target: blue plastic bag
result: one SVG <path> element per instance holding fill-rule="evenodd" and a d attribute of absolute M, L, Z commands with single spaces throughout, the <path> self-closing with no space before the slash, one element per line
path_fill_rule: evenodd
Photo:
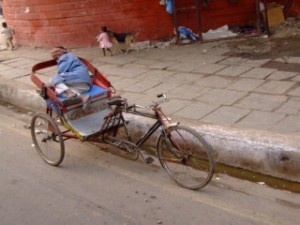
<path fill-rule="evenodd" d="M 171 0 L 167 0 L 166 3 L 166 11 L 170 14 L 174 13 L 173 12 L 173 8 L 172 1 Z"/>
<path fill-rule="evenodd" d="M 186 38 L 188 38 L 192 40 L 193 41 L 195 41 L 199 39 L 199 37 L 195 34 L 193 33 L 191 29 L 181 26 L 179 26 L 178 29 L 179 32 L 181 37 Z"/>

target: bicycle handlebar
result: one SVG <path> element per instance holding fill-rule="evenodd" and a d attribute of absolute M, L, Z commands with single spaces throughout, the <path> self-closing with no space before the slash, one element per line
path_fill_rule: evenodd
<path fill-rule="evenodd" d="M 154 101 L 150 104 L 145 106 L 142 106 L 135 104 L 127 107 L 127 110 L 135 109 L 133 110 L 137 109 L 135 108 L 144 109 L 155 108 L 159 106 L 162 103 L 168 101 L 167 95 L 163 93 L 157 95 L 157 98 L 164 98 L 158 101 Z"/>

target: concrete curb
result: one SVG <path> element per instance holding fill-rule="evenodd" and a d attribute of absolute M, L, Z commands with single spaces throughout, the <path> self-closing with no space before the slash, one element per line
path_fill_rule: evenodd
<path fill-rule="evenodd" d="M 293 181 L 300 182 L 300 168 L 299 164 L 300 160 L 300 152 L 299 137 L 292 135 L 282 135 L 264 131 L 252 130 L 246 130 L 207 125 L 201 125 L 197 127 L 194 127 L 198 132 L 203 134 L 205 138 L 213 147 L 216 153 L 215 158 L 217 161 L 231 166 L 237 167 L 283 179 Z"/>
<path fill-rule="evenodd" d="M 300 140 L 299 136 L 293 135 L 283 135 L 264 131 L 229 128 L 223 127 L 221 126 L 196 123 L 194 121 L 182 120 L 179 122 L 194 129 L 204 137 L 207 142 L 211 145 L 214 150 L 214 161 L 225 164 L 230 166 L 237 167 L 251 171 L 291 181 L 300 182 Z M 127 117 L 130 121 L 131 127 L 138 128 L 137 131 L 146 131 L 147 127 L 152 124 L 150 119 L 145 118 L 129 114 Z M 153 139 L 151 145 L 156 146 Z"/>
<path fill-rule="evenodd" d="M 219 126 L 215 125 L 201 124 L 194 121 L 190 121 L 185 119 L 182 123 L 193 128 L 202 135 L 214 150 L 214 157 L 215 161 L 232 166 L 291 181 L 300 182 L 300 137 L 295 135 L 289 135 L 273 133 L 265 131 L 240 129 Z M 43 111 L 45 108 L 45 101 L 39 96 L 37 92 L 33 91 L 31 86 L 22 84 L 1 78 L 0 91 L 0 98 L 5 101 L 24 108 L 36 111 Z M 151 124 L 151 120 L 147 118 L 139 117 L 135 115 L 127 114 L 127 118 L 131 121 L 130 124 L 132 128 L 134 127 L 135 132 L 140 132 L 145 130 Z M 155 146 L 155 140 L 152 140 L 150 144 Z"/>
<path fill-rule="evenodd" d="M 38 95 L 36 91 L 33 90 L 32 86 L 21 83 L 16 81 L 8 80 L 4 78 L 0 77 L 0 99 L 23 108 L 29 109 L 32 110 L 40 110 L 41 108 L 45 108 L 45 101 Z"/>

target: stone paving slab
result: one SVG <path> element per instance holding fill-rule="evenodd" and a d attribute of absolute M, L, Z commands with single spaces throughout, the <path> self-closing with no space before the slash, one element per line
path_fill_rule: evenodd
<path fill-rule="evenodd" d="M 212 112 L 201 120 L 203 122 L 211 123 L 216 124 L 233 126 L 236 122 L 240 120 L 252 111 L 248 109 L 246 109 L 233 107 L 227 106 L 223 106 Z"/>
<path fill-rule="evenodd" d="M 279 113 L 283 113 L 291 115 L 300 115 L 300 98 L 293 98 L 291 99 L 290 99 L 278 108 L 275 112 Z"/>
<path fill-rule="evenodd" d="M 38 61 L 33 59 L 23 58 L 17 58 L 15 59 L 8 60 L 1 62 L 4 64 L 6 64 L 12 67 L 23 67 L 25 65 L 31 66 L 30 68 L 36 64 L 40 62 Z"/>
<path fill-rule="evenodd" d="M 244 78 L 240 78 L 234 81 L 228 86 L 225 88 L 232 90 L 240 91 L 244 91 L 251 92 L 252 91 L 264 83 L 266 82 L 263 80 L 256 79 Z"/>
<path fill-rule="evenodd" d="M 288 115 L 288 116 L 283 119 L 283 120 L 276 124 L 275 124 L 271 130 L 276 131 L 282 133 L 296 133 L 300 134 L 300 116 L 298 115 Z"/>
<path fill-rule="evenodd" d="M 171 61 L 166 61 L 164 62 L 160 61 L 155 63 L 147 66 L 149 67 L 147 68 L 152 69 L 157 69 L 164 70 L 177 64 L 179 62 Z"/>
<path fill-rule="evenodd" d="M 193 57 L 192 56 L 187 59 L 180 61 L 176 64 L 167 68 L 169 70 L 173 70 L 183 72 L 191 72 L 195 70 L 197 68 L 207 64 L 212 64 L 217 62 L 223 59 L 225 57 L 213 55 L 206 55 L 200 58 L 198 54 L 197 56 Z"/>
<path fill-rule="evenodd" d="M 226 56 L 217 55 L 211 54 L 205 54 L 199 55 L 199 53 L 197 52 L 193 53 L 195 54 L 194 58 L 192 60 L 194 60 L 199 63 L 198 64 L 198 65 L 215 64 L 216 64 L 221 61 L 227 58 Z M 183 60 L 185 61 L 191 61 L 190 57 L 186 59 Z"/>
<path fill-rule="evenodd" d="M 145 72 L 141 74 L 141 75 L 137 77 L 142 80 L 153 80 L 162 82 L 166 82 L 167 83 L 170 79 L 171 81 L 171 76 L 175 74 L 176 73 L 172 71 L 158 70 L 151 70 L 146 72 Z"/>
<path fill-rule="evenodd" d="M 286 63 L 295 63 L 300 64 L 300 57 L 295 57 L 283 56 L 283 57 L 275 59 L 274 61 Z"/>
<path fill-rule="evenodd" d="M 258 79 L 264 79 L 276 71 L 277 71 L 276 69 L 262 68 L 252 68 L 252 69 L 248 71 L 241 75 L 241 77 L 253 78 Z"/>
<path fill-rule="evenodd" d="M 133 70 L 139 70 L 148 71 L 148 67 L 147 65 L 139 64 L 124 64 L 126 65 L 122 65 L 120 68 L 128 69 Z"/>
<path fill-rule="evenodd" d="M 174 115 L 176 116 L 179 111 L 187 107 L 187 106 L 192 104 L 192 102 L 188 100 L 174 99 L 176 98 L 169 97 L 170 101 L 162 105 L 162 108 L 166 114 L 171 115 L 171 116 Z M 146 103 L 144 102 L 140 103 L 142 104 Z M 153 101 L 153 98 L 152 99 Z"/>
<path fill-rule="evenodd" d="M 116 75 L 120 77 L 129 78 L 133 78 L 146 72 L 148 71 L 145 69 L 133 70 L 129 68 L 116 67 L 112 67 L 106 71 L 105 74 L 114 75 Z"/>
<path fill-rule="evenodd" d="M 243 61 L 243 65 L 247 66 L 256 67 L 260 67 L 269 62 L 271 60 L 269 59 L 250 59 L 246 60 L 244 63 Z"/>
<path fill-rule="evenodd" d="M 286 115 L 284 114 L 275 113 L 262 111 L 253 111 L 247 116 L 236 124 L 236 127 L 244 127 L 246 126 L 250 128 L 256 128 L 266 130 L 266 129 L 269 130 L 273 128 L 276 124 L 284 119 Z"/>
<path fill-rule="evenodd" d="M 300 76 L 299 72 L 296 76 L 291 79 L 293 81 L 300 82 Z"/>
<path fill-rule="evenodd" d="M 300 87 L 296 87 L 296 88 L 287 93 L 288 95 L 300 97 Z"/>
<path fill-rule="evenodd" d="M 212 89 L 210 91 L 198 98 L 198 100 L 203 101 L 209 103 L 219 104 L 222 105 L 231 105 L 233 104 L 247 95 L 247 92 L 234 91 L 230 90 L 218 89 Z"/>
<path fill-rule="evenodd" d="M 30 80 L 29 75 L 21 77 L 20 77 L 16 79 L 17 81 L 31 86 L 35 88 L 36 88 L 35 84 L 32 84 L 34 83 Z M 40 79 L 44 82 L 45 82 L 45 79 Z M 47 83 L 49 83 L 48 81 Z"/>
<path fill-rule="evenodd" d="M 295 72 L 293 72 L 280 71 L 276 71 L 274 72 L 265 79 L 272 80 L 285 80 L 293 78 L 297 76 L 299 74 Z"/>
<path fill-rule="evenodd" d="M 250 68 L 252 67 L 242 66 L 230 66 L 228 67 L 227 67 L 220 71 L 215 74 L 220 75 L 226 76 L 233 77 L 234 77 L 238 76 L 252 69 Z"/>
<path fill-rule="evenodd" d="M 162 93 L 167 93 L 169 97 L 173 96 L 168 93 L 172 93 L 172 89 L 173 90 L 180 87 L 181 86 L 180 83 L 176 82 L 172 82 L 172 81 L 168 83 L 164 82 L 162 82 L 158 85 L 146 91 L 147 94 L 156 95 Z"/>
<path fill-rule="evenodd" d="M 203 74 L 187 73 L 180 72 L 176 72 L 174 75 L 170 76 L 170 79 L 166 82 L 175 82 L 179 84 L 192 84 L 197 81 L 204 77 L 204 75 Z"/>
<path fill-rule="evenodd" d="M 201 49 L 202 53 L 204 53 L 212 55 L 218 55 L 222 56 L 229 52 L 230 52 L 230 48 L 228 47 L 221 46 L 223 47 L 221 47 L 216 45 L 209 47 L 211 48 L 206 48 L 207 46 L 206 44 L 204 47 L 203 45 L 202 51 Z"/>
<path fill-rule="evenodd" d="M 199 63 L 197 62 L 186 62 L 182 63 L 183 62 L 172 65 L 167 68 L 167 70 L 183 72 L 192 72 L 197 66 L 198 68 Z"/>
<path fill-rule="evenodd" d="M 227 67 L 227 65 L 223 65 L 219 64 L 207 63 L 209 64 L 205 64 L 195 68 L 192 72 L 207 74 L 212 74 L 217 72 Z"/>
<path fill-rule="evenodd" d="M 234 106 L 242 108 L 253 109 L 258 110 L 271 111 L 279 107 L 287 101 L 287 97 L 282 95 L 271 95 L 255 93 L 250 93 L 250 94 L 234 105 Z"/>
<path fill-rule="evenodd" d="M 135 84 L 139 82 L 138 80 L 125 78 L 113 77 L 109 76 L 108 79 L 109 77 L 110 82 L 112 82 L 113 86 L 118 90 L 123 90 L 127 88 L 128 89 L 130 89 L 130 87 L 135 85 Z"/>
<path fill-rule="evenodd" d="M 16 78 L 25 76 L 30 74 L 30 71 L 26 70 L 28 69 L 20 68 L 14 68 L 12 67 L 9 69 L 1 71 L 1 75 L 6 78 L 9 79 L 14 79 Z"/>
<path fill-rule="evenodd" d="M 211 75 L 198 80 L 198 81 L 195 82 L 195 84 L 201 87 L 205 87 L 220 88 L 224 88 L 232 84 L 232 81 L 226 77 L 218 76 Z"/>
<path fill-rule="evenodd" d="M 247 60 L 247 59 L 239 57 L 228 57 L 226 58 L 221 61 L 219 61 L 219 64 L 230 66 L 239 66 L 244 64 Z"/>
<path fill-rule="evenodd" d="M 256 92 L 270 94 L 283 94 L 287 92 L 291 87 L 295 85 L 295 82 L 283 81 L 268 81 L 259 87 L 254 90 Z"/>
<path fill-rule="evenodd" d="M 1 64 L 0 67 L 0 72 L 2 76 L 2 72 L 7 70 L 11 70 L 13 68 L 9 66 L 4 64 Z"/>
<path fill-rule="evenodd" d="M 204 94 L 208 91 L 206 87 L 201 87 L 194 85 L 181 85 L 181 86 L 174 88 L 168 92 L 169 96 L 174 98 L 183 99 L 187 99 L 191 100 L 195 99 L 200 96 Z"/>
<path fill-rule="evenodd" d="M 197 103 L 193 103 L 183 108 L 175 113 L 174 113 L 175 115 L 187 118 L 198 120 L 202 118 L 212 112 L 220 106 L 218 105 L 210 104 L 206 103 L 198 102 Z"/>
<path fill-rule="evenodd" d="M 133 85 L 128 86 L 122 89 L 123 90 L 131 92 L 135 92 L 142 93 L 150 89 L 151 89 L 156 86 L 159 85 L 159 81 L 153 80 L 145 80 L 147 81 L 139 82 L 138 82 Z"/>
<path fill-rule="evenodd" d="M 108 64 L 123 65 L 128 63 L 132 63 L 137 59 L 128 57 L 127 58 L 122 56 L 116 56 L 114 57 L 99 57 L 95 58 L 92 60 L 90 61 L 93 63 Z M 86 58 L 88 58 L 87 56 Z"/>

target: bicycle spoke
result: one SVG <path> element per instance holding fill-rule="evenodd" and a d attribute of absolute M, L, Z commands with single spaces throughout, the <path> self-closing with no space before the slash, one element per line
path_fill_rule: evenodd
<path fill-rule="evenodd" d="M 171 127 L 167 138 L 163 135 L 160 136 L 158 144 L 158 155 L 160 162 L 169 175 L 180 185 L 184 187 L 192 189 L 196 189 L 201 188 L 208 184 L 212 177 L 213 173 L 214 165 L 212 162 L 211 151 L 210 147 L 201 136 L 191 129 L 183 126 Z"/>
<path fill-rule="evenodd" d="M 57 125 L 53 119 L 46 114 L 38 113 L 32 118 L 31 127 L 31 131 L 32 139 L 36 149 L 44 161 L 49 164 L 55 166 L 59 165 L 62 161 L 64 157 L 64 145 L 61 133 Z"/>

